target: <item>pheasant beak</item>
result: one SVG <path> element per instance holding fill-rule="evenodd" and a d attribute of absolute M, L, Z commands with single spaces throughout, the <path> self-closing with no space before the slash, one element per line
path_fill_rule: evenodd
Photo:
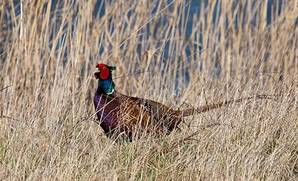
<path fill-rule="evenodd" d="M 96 70 L 94 72 L 95 78 L 98 79 L 100 75 L 100 70 L 96 68 Z"/>

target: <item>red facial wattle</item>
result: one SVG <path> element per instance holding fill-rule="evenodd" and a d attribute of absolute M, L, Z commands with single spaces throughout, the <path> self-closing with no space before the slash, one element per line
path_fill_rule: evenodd
<path fill-rule="evenodd" d="M 99 73 L 100 79 L 105 80 L 109 78 L 110 74 L 110 73 L 109 69 L 105 68 L 104 68 L 100 70 L 100 75 Z"/>
<path fill-rule="evenodd" d="M 100 63 L 102 64 L 97 64 L 96 67 L 98 70 L 99 71 L 94 73 L 96 74 L 94 74 L 97 79 L 100 78 L 98 79 L 104 80 L 108 79 L 111 75 L 110 69 L 104 64 Z"/>
<path fill-rule="evenodd" d="M 100 63 L 96 65 L 96 69 L 97 68 L 100 70 L 104 68 L 108 68 L 107 67 L 105 64 L 101 63 Z"/>

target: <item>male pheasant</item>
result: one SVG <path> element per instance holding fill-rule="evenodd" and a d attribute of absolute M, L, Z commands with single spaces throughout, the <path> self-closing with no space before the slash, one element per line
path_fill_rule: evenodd
<path fill-rule="evenodd" d="M 167 106 L 155 101 L 141 98 L 124 95 L 115 90 L 115 85 L 112 78 L 112 71 L 117 68 L 103 64 L 97 64 L 97 70 L 94 74 L 98 82 L 98 88 L 94 97 L 94 103 L 99 123 L 107 136 L 117 138 L 121 137 L 132 141 L 133 137 L 139 136 L 143 133 L 147 133 L 168 134 L 175 130 L 184 117 L 204 112 L 237 102 L 254 98 L 268 98 L 264 95 L 260 95 L 253 97 L 243 98 L 232 100 L 219 102 L 214 104 L 206 105 L 195 109 L 175 110 Z"/>

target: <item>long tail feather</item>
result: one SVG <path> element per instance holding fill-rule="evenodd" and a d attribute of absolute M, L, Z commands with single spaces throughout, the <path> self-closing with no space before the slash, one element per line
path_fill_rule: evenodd
<path fill-rule="evenodd" d="M 246 100 L 257 99 L 273 99 L 273 96 L 271 95 L 257 95 L 255 96 L 247 97 L 243 98 L 228 100 L 215 103 L 209 105 L 205 105 L 197 108 L 193 108 L 182 110 L 178 110 L 177 112 L 179 116 L 184 117 L 193 115 L 202 113 L 207 112 L 211 110 L 221 108 L 221 107 L 230 105 L 234 103 L 237 103 L 242 102 Z"/>

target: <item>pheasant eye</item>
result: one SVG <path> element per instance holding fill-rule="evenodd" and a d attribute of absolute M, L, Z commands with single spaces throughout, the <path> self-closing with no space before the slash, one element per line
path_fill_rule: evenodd
<path fill-rule="evenodd" d="M 110 71 L 106 68 L 105 68 L 101 70 L 100 73 L 100 79 L 104 80 L 109 78 L 110 74 Z"/>

